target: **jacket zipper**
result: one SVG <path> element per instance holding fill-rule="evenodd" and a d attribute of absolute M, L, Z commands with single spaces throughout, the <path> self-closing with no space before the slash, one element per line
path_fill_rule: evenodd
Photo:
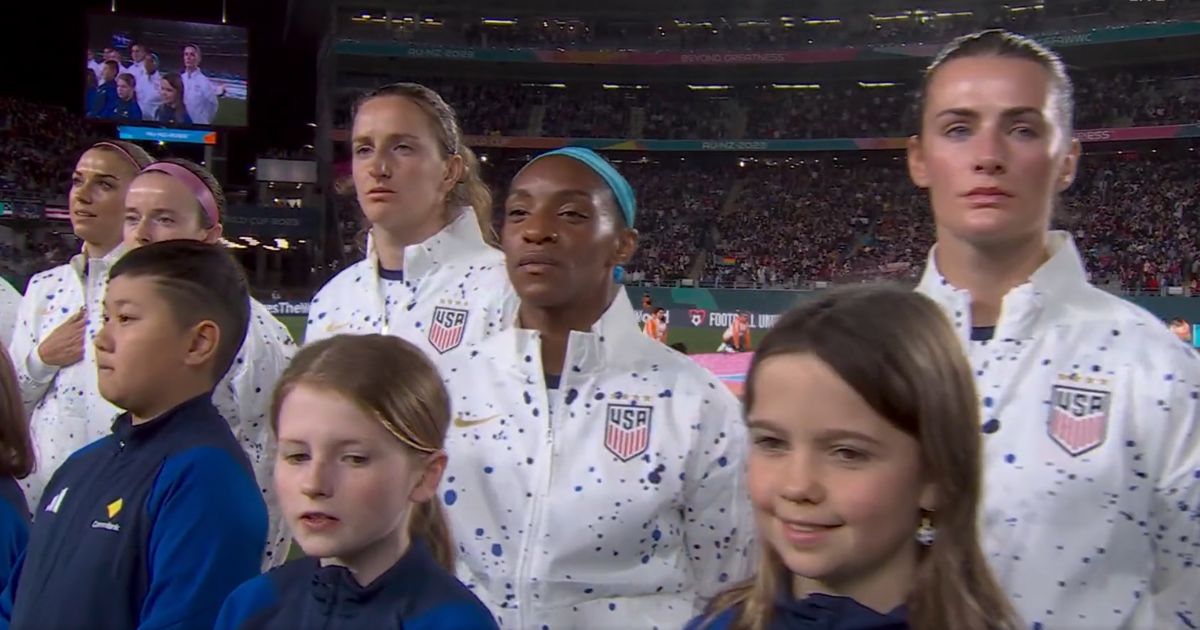
<path fill-rule="evenodd" d="M 536 558 L 531 550 L 538 539 L 539 528 L 542 518 L 542 508 L 551 486 L 554 462 L 553 441 L 554 430 L 553 423 L 554 418 L 549 407 L 544 376 L 534 380 L 539 384 L 538 393 L 539 408 L 544 416 L 545 428 L 543 443 L 545 447 L 543 453 L 539 453 L 538 479 L 537 490 L 534 494 L 530 518 L 519 550 L 516 587 L 519 591 L 516 628 L 523 628 L 530 617 L 530 607 L 533 600 L 531 592 L 534 585 L 532 581 L 532 565 Z M 560 381 L 560 387 L 565 386 Z"/>

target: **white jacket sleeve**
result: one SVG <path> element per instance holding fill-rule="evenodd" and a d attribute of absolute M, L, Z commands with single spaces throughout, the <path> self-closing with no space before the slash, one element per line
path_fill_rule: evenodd
<path fill-rule="evenodd" d="M 273 468 L 275 456 L 275 443 L 270 430 L 270 408 L 275 386 L 297 350 L 284 324 L 255 302 L 251 311 L 251 322 L 238 359 L 227 378 L 221 384 L 214 402 L 229 421 L 249 457 L 269 511 L 269 538 L 264 568 L 277 566 L 285 561 L 290 540 L 283 523 L 273 485 Z"/>
<path fill-rule="evenodd" d="M 7 348 L 11 345 L 14 331 L 22 297 L 20 293 L 5 280 L 0 277 L 0 344 Z"/>
<path fill-rule="evenodd" d="M 752 556 L 755 529 L 745 477 L 747 454 L 747 436 L 738 402 L 723 385 L 717 384 L 698 418 L 701 442 L 696 445 L 688 462 L 683 520 L 685 542 L 693 568 L 697 593 L 703 599 L 711 598 L 735 583 L 749 577 L 755 560 Z"/>
<path fill-rule="evenodd" d="M 27 293 L 22 300 L 18 311 L 17 324 L 12 337 L 12 343 L 9 350 L 16 372 L 22 400 L 26 407 L 27 411 L 31 411 L 47 392 L 59 368 L 44 363 L 38 354 L 37 349 L 41 341 L 38 334 L 41 320 L 41 311 L 37 294 Z"/>
<path fill-rule="evenodd" d="M 1167 363 L 1176 367 L 1176 372 L 1164 377 L 1171 380 L 1170 399 L 1153 411 L 1145 410 L 1148 416 L 1156 420 L 1157 413 L 1162 413 L 1161 422 L 1153 422 L 1153 430 L 1164 432 L 1160 461 L 1161 467 L 1152 481 L 1155 485 L 1154 500 L 1150 508 L 1151 517 L 1146 528 L 1155 552 L 1155 570 L 1149 589 L 1154 621 L 1144 627 L 1165 628 L 1182 627 L 1180 619 L 1200 619 L 1200 565 L 1196 561 L 1195 541 L 1200 540 L 1200 399 L 1200 361 L 1189 347 L 1179 351 L 1186 354 L 1185 360 Z"/>
<path fill-rule="evenodd" d="M 206 76 L 198 84 L 201 88 L 200 92 L 202 107 L 202 112 L 201 117 L 205 124 L 211 123 L 218 108 L 216 89 L 211 80 Z"/>

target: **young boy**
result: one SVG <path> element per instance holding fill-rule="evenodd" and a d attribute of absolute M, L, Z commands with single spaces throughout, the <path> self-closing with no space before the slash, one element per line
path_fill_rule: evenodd
<path fill-rule="evenodd" d="M 236 586 L 257 574 L 267 529 L 267 512 L 246 455 L 211 402 L 212 390 L 232 363 L 248 327 L 249 307 L 246 283 L 236 262 L 218 246 L 192 241 L 164 241 L 129 252 L 112 267 L 104 302 L 104 323 L 95 340 L 100 394 L 126 412 L 115 420 L 111 434 L 75 452 L 54 474 L 38 507 L 27 550 L 0 598 L 0 629 L 121 628 L 211 629 L 221 604 Z"/>

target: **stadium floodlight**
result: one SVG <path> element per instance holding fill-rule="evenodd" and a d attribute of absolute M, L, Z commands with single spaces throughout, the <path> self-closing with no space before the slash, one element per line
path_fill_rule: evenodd
<path fill-rule="evenodd" d="M 515 19 L 499 18 L 482 18 L 481 20 L 482 24 L 489 26 L 514 26 L 518 23 Z"/>
<path fill-rule="evenodd" d="M 859 81 L 858 83 L 859 87 L 866 88 L 876 88 L 895 87 L 897 84 L 893 82 L 867 82 Z"/>
<path fill-rule="evenodd" d="M 816 90 L 820 89 L 820 84 L 790 84 L 772 83 L 771 87 L 775 89 L 796 90 Z"/>
<path fill-rule="evenodd" d="M 701 91 L 718 91 L 731 89 L 731 86 L 727 85 L 703 85 L 689 84 L 688 87 L 690 90 Z"/>
<path fill-rule="evenodd" d="M 281 238 L 274 239 L 276 247 L 277 247 L 281 250 L 286 250 L 290 248 L 290 244 L 287 239 Z"/>

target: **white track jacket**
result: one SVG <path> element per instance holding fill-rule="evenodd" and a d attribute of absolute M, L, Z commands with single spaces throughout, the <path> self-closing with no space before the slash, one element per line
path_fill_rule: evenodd
<path fill-rule="evenodd" d="M 15 328 L 22 294 L 4 279 L 0 277 L 0 345 L 7 349 L 11 344 L 12 338 Z"/>
<path fill-rule="evenodd" d="M 1169 333 L 1161 321 L 1138 307 L 1090 285 L 1070 235 L 1055 231 L 1050 238 L 1051 258 L 1028 281 L 1006 294 L 992 342 L 970 341 L 970 294 L 949 285 L 936 268 L 933 253 L 918 290 L 936 300 L 950 317 L 970 355 L 981 400 L 985 454 L 985 494 L 982 512 L 985 550 L 998 578 L 1027 624 L 1047 629 L 1133 628 L 1162 630 L 1200 626 L 1200 434 L 1198 420 L 1200 358 Z"/>
<path fill-rule="evenodd" d="M 516 297 L 508 280 L 503 254 L 485 243 L 474 212 L 465 208 L 456 220 L 425 242 L 407 247 L 404 254 L 404 281 L 388 283 L 399 285 L 399 292 L 390 294 L 385 290 L 373 241 L 369 239 L 367 257 L 338 273 L 317 294 L 311 303 L 304 342 L 308 343 L 340 334 L 392 334 L 415 344 L 436 362 L 463 346 L 483 339 L 499 331 L 506 317 L 516 311 Z"/>
<path fill-rule="evenodd" d="M 455 356 L 443 367 L 455 414 L 448 441 L 449 463 L 443 482 L 443 498 L 459 556 L 457 574 L 497 616 L 503 628 L 675 629 L 683 627 L 709 597 L 751 574 L 754 524 L 744 477 L 747 439 L 738 402 L 717 379 L 686 357 L 642 334 L 625 291 L 621 291 L 590 333 L 571 332 L 560 387 L 547 390 L 537 332 L 513 327 Z"/>
<path fill-rule="evenodd" d="M 37 467 L 34 473 L 22 481 L 30 507 L 36 510 L 42 492 L 57 467 L 77 450 L 110 432 L 113 418 L 122 411 L 102 398 L 98 392 L 94 337 L 103 324 L 103 299 L 109 271 L 125 250 L 122 245 L 102 258 L 87 258 L 85 253 L 76 254 L 68 263 L 32 276 L 22 300 L 10 350 L 16 371 L 22 398 L 31 417 L 31 431 Z M 44 364 L 36 350 L 46 336 L 86 305 L 87 315 L 83 361 L 61 369 Z"/>

